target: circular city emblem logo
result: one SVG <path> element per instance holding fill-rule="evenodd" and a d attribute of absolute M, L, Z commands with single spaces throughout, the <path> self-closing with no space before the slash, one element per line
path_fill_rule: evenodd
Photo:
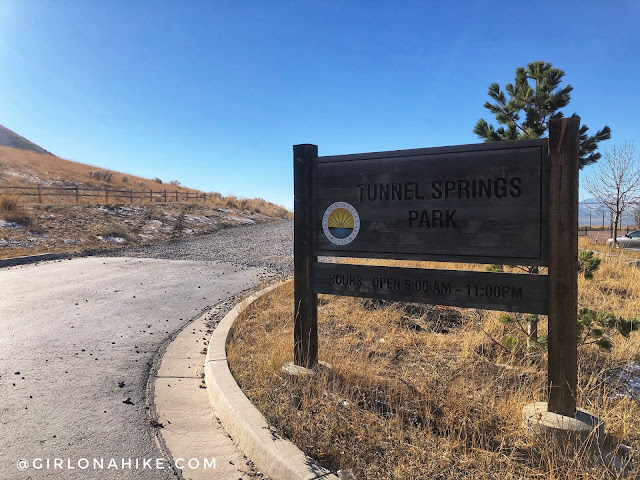
<path fill-rule="evenodd" d="M 346 202 L 335 202 L 328 207 L 323 215 L 322 224 L 324 234 L 331 243 L 342 246 L 350 243 L 357 237 L 360 227 L 360 218 L 355 208 L 350 204 Z"/>

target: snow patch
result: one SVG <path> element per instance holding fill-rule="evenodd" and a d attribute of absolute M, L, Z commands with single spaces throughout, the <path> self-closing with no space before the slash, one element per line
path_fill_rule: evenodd
<path fill-rule="evenodd" d="M 15 222 L 10 222 L 0 219 L 0 228 L 25 228 L 25 227 Z"/>
<path fill-rule="evenodd" d="M 249 219 L 241 217 L 233 216 L 226 216 L 227 220 L 228 220 L 244 224 L 248 224 L 255 223 L 254 220 Z"/>
<path fill-rule="evenodd" d="M 636 361 L 631 361 L 625 366 L 608 371 L 605 375 L 606 380 L 614 384 L 618 389 L 616 396 L 622 396 L 639 399 L 640 397 L 640 362 Z"/>
<path fill-rule="evenodd" d="M 0 246 L 15 247 L 26 247 L 28 248 L 33 247 L 33 244 L 20 242 L 16 240 L 12 239 L 6 240 L 8 239 L 0 239 Z"/>
<path fill-rule="evenodd" d="M 196 216 L 191 214 L 187 214 L 186 216 L 185 214 L 185 220 L 195 223 L 207 223 L 211 222 L 211 218 L 207 216 Z"/>
<path fill-rule="evenodd" d="M 102 241 L 111 242 L 121 244 L 126 242 L 126 239 L 122 238 L 123 237 L 111 236 L 97 236 L 98 239 Z"/>

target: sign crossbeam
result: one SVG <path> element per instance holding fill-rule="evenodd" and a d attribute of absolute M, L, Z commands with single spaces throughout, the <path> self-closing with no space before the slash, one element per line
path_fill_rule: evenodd
<path fill-rule="evenodd" d="M 399 267 L 321 263 L 314 263 L 313 268 L 313 291 L 317 293 L 383 299 L 390 301 L 399 301 L 436 304 L 461 307 L 541 314 L 547 314 L 548 277 L 544 275 L 516 274 L 453 270 L 445 270 Z"/>

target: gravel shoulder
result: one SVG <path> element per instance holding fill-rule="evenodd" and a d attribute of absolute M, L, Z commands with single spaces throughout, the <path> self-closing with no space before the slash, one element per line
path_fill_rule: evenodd
<path fill-rule="evenodd" d="M 128 248 L 114 252 L 103 252 L 103 256 L 122 256 L 142 258 L 206 261 L 212 261 L 232 264 L 239 268 L 262 267 L 269 270 L 269 276 L 290 276 L 293 271 L 293 220 L 279 220 L 273 222 L 240 226 L 226 229 L 207 235 L 177 242 Z"/>

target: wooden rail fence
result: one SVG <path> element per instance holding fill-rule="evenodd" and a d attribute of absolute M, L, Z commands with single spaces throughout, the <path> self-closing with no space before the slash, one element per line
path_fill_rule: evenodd
<path fill-rule="evenodd" d="M 153 190 L 143 191 L 110 189 L 106 187 L 100 189 L 96 188 L 82 188 L 78 186 L 64 187 L 38 185 L 34 187 L 24 186 L 0 186 L 0 193 L 10 193 L 19 197 L 36 197 L 39 204 L 43 204 L 43 197 L 47 196 L 54 197 L 70 197 L 71 201 L 75 198 L 75 203 L 79 203 L 83 197 L 98 197 L 103 198 L 106 203 L 111 199 L 118 199 L 121 201 L 128 201 L 132 203 L 136 200 L 154 202 L 175 202 L 184 201 L 191 202 L 204 201 L 211 198 L 211 194 L 185 191 L 171 191 L 166 189 L 160 190 Z"/>

